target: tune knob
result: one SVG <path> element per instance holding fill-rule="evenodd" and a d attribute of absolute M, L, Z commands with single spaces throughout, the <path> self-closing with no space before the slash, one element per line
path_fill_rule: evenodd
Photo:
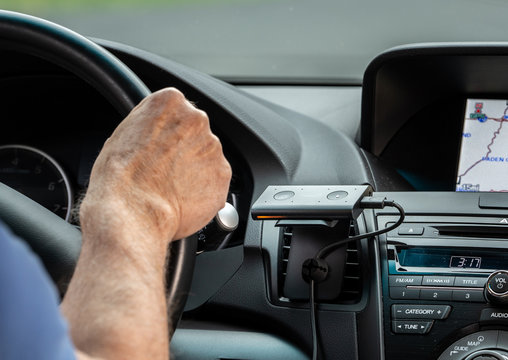
<path fill-rule="evenodd" d="M 479 351 L 470 355 L 465 358 L 465 360 L 508 360 L 508 353 L 502 350 L 494 349 L 490 350 L 485 350 Z"/>
<path fill-rule="evenodd" d="M 495 272 L 491 274 L 487 280 L 485 287 L 485 295 L 488 301 L 495 304 L 504 305 L 502 304 L 508 305 L 508 271 L 501 270 Z"/>

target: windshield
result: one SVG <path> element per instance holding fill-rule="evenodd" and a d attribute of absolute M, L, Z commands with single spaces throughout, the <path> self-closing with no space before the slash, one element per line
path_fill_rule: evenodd
<path fill-rule="evenodd" d="M 430 0 L 422 1 L 400 0 L 206 0 L 3 0 L 3 8 L 28 13 L 54 21 L 85 35 L 120 42 L 152 52 L 221 78 L 242 81 L 286 81 L 352 83 L 359 83 L 368 64 L 377 54 L 390 47 L 409 43 L 439 41 L 502 41 L 506 39 L 504 26 L 508 2 L 501 0 Z"/>

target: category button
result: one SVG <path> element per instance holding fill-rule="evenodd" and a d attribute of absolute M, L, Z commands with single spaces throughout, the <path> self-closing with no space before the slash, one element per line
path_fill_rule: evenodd
<path fill-rule="evenodd" d="M 477 277 L 456 277 L 455 281 L 454 286 L 459 287 L 479 288 L 483 288 L 487 280 L 487 278 Z"/>
<path fill-rule="evenodd" d="M 396 304 L 392 306 L 392 319 L 418 319 L 435 320 L 439 320 L 446 319 L 449 315 L 451 311 L 451 306 L 447 305 L 406 305 Z"/>
<path fill-rule="evenodd" d="M 429 286 L 453 286 L 455 281 L 455 277 L 449 276 L 424 276 L 423 279 L 422 285 Z"/>
<path fill-rule="evenodd" d="M 392 329 L 394 333 L 399 334 L 427 334 L 432 327 L 434 321 L 412 321 L 392 321 Z"/>
<path fill-rule="evenodd" d="M 421 285 L 423 277 L 421 276 L 389 276 L 389 285 L 392 286 L 396 286 Z"/>

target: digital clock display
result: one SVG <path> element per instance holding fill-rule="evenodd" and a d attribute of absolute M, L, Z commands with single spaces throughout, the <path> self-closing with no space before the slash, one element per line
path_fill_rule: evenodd
<path fill-rule="evenodd" d="M 474 269 L 480 269 L 481 267 L 481 263 L 482 259 L 481 257 L 459 256 L 451 256 L 450 263 L 450 268 Z"/>

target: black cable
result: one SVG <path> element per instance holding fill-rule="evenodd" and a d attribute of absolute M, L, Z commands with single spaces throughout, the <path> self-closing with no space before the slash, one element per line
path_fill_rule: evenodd
<path fill-rule="evenodd" d="M 405 218 L 405 213 L 402 207 L 398 204 L 392 201 L 384 201 L 384 206 L 394 207 L 399 211 L 400 215 L 399 220 L 394 224 L 386 228 L 375 231 L 369 233 L 363 234 L 358 235 L 344 239 L 338 241 L 328 245 L 320 249 L 314 258 L 318 259 L 322 259 L 327 256 L 330 252 L 343 245 L 349 242 L 372 237 L 388 232 L 396 228 L 401 225 Z"/>
<path fill-rule="evenodd" d="M 311 279 L 310 284 L 310 312 L 311 320 L 312 340 L 313 342 L 312 347 L 313 351 L 312 358 L 313 360 L 317 360 L 318 346 L 317 322 L 316 315 L 315 289 L 315 281 Z"/>
<path fill-rule="evenodd" d="M 315 260 L 323 259 L 332 251 L 349 242 L 373 237 L 391 231 L 401 225 L 405 218 L 405 214 L 404 210 L 400 205 L 393 201 L 386 201 L 382 198 L 380 201 L 366 202 L 362 204 L 364 208 L 382 208 L 386 206 L 395 208 L 399 211 L 400 216 L 396 223 L 386 228 L 375 231 L 346 238 L 325 246 L 318 251 L 314 257 Z M 315 291 L 316 283 L 312 278 L 309 282 L 310 286 L 310 311 L 312 335 L 312 345 L 313 347 L 312 360 L 318 360 L 319 339 L 318 336 L 316 310 L 317 305 L 315 301 Z"/>

